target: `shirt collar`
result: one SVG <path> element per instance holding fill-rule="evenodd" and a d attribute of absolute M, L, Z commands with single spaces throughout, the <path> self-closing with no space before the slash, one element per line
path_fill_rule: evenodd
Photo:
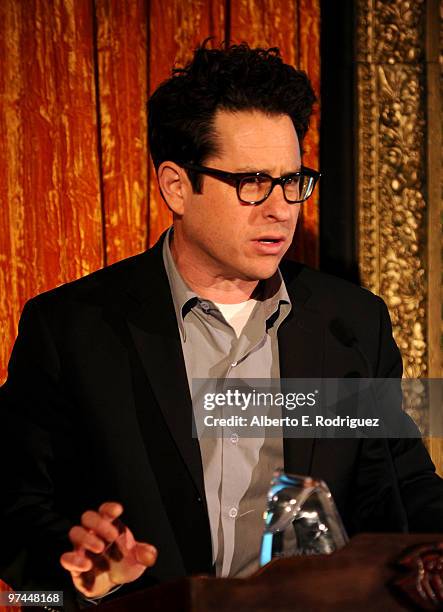
<path fill-rule="evenodd" d="M 170 249 L 170 238 L 173 232 L 173 225 L 167 231 L 163 244 L 163 258 L 164 264 L 168 278 L 179 328 L 183 337 L 185 335 L 184 324 L 184 317 L 198 299 L 197 295 L 184 281 L 177 268 Z"/>
<path fill-rule="evenodd" d="M 185 337 L 184 323 L 184 319 L 186 315 L 200 298 L 184 281 L 178 270 L 172 255 L 170 247 L 170 241 L 173 231 L 173 225 L 167 231 L 163 244 L 163 258 L 164 264 L 168 278 L 175 309 L 176 316 L 181 334 Z M 291 311 L 292 304 L 281 273 L 278 268 L 274 275 L 270 278 L 260 283 L 260 293 L 258 297 L 264 308 L 265 320 L 270 319 L 278 309 L 281 303 L 287 304 L 285 316 Z"/>
<path fill-rule="evenodd" d="M 292 304 L 281 273 L 278 268 L 274 275 L 261 283 L 261 294 L 259 299 L 263 304 L 266 321 L 277 311 L 281 303 L 288 305 L 287 314 L 291 310 Z"/>

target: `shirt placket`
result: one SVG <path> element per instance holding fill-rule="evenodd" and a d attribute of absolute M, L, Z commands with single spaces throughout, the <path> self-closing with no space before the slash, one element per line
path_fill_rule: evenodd
<path fill-rule="evenodd" d="M 242 439 L 237 431 L 225 427 L 222 436 L 222 479 L 220 493 L 221 518 L 224 544 L 222 564 L 220 572 L 222 576 L 228 575 L 231 567 L 235 549 L 235 539 L 236 521 L 239 517 L 239 508 L 241 499 L 246 492 L 250 483 L 251 472 L 249 466 L 257 463 L 263 440 L 259 438 L 253 443 Z M 247 369 L 247 360 L 265 339 L 266 331 L 263 311 L 253 315 L 235 344 L 229 356 L 229 363 L 226 374 L 226 381 L 228 385 L 230 380 L 250 377 L 244 374 Z M 245 452 L 249 455 L 245 462 Z"/>

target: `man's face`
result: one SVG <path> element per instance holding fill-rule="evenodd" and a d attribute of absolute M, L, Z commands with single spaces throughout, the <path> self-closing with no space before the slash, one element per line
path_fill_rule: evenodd
<path fill-rule="evenodd" d="M 204 267 L 208 275 L 218 280 L 236 280 L 255 281 L 272 277 L 293 238 L 299 212 L 299 204 L 289 204 L 285 201 L 281 186 L 275 186 L 270 196 L 260 205 L 247 205 L 239 201 L 235 187 L 205 174 L 201 194 L 192 194 L 186 202 L 180 224 L 181 241 L 186 251 L 186 260 L 194 266 Z M 262 171 L 275 177 L 299 170 L 301 163 L 299 142 L 290 117 L 286 115 L 269 115 L 256 111 L 227 112 L 219 111 L 216 116 L 215 125 L 220 153 L 203 161 L 204 165 L 231 172 Z"/>

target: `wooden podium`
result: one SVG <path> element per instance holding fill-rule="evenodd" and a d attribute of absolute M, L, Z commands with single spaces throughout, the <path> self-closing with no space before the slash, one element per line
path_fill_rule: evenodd
<path fill-rule="evenodd" d="M 333 611 L 366 612 L 382 612 L 420 609 L 412 604 L 392 583 L 410 574 L 415 585 L 414 571 L 398 566 L 397 561 L 407 549 L 416 545 L 442 542 L 443 534 L 361 534 L 354 537 L 346 547 L 331 555 L 307 556 L 275 560 L 249 578 L 241 579 L 225 579 L 201 576 L 185 578 L 103 603 L 95 608 L 98 612 L 290 612 L 298 611 L 311 612 Z M 438 605 L 426 609 L 443 609 Z"/>

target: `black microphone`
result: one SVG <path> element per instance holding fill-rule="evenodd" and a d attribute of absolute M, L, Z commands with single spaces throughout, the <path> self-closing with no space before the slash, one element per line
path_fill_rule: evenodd
<path fill-rule="evenodd" d="M 368 379 L 374 379 L 374 375 L 372 366 L 365 352 L 361 347 L 355 334 L 340 318 L 336 318 L 329 324 L 329 329 L 332 334 L 340 343 L 349 348 L 353 348 L 358 354 L 365 367 Z M 390 447 L 387 438 L 383 437 L 381 440 L 384 448 L 393 486 L 393 491 L 398 510 L 400 524 L 400 528 L 403 533 L 408 533 L 409 531 L 407 514 L 401 497 L 398 478 Z M 375 406 L 377 404 L 377 400 L 372 383 L 370 387 Z"/>

